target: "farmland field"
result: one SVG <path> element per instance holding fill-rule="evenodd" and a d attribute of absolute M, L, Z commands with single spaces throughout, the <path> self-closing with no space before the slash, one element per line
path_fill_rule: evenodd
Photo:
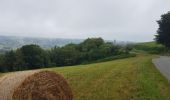
<path fill-rule="evenodd" d="M 168 82 L 159 72 L 154 66 L 151 62 L 151 58 L 156 57 L 148 54 L 146 55 L 142 54 L 144 55 L 139 55 L 135 57 L 130 58 L 111 61 L 107 62 L 91 64 L 87 65 L 82 65 L 66 67 L 60 67 L 45 69 L 46 70 L 51 70 L 61 74 L 67 79 L 74 93 L 74 96 L 75 100 L 130 100 L 170 100 L 170 85 Z"/>

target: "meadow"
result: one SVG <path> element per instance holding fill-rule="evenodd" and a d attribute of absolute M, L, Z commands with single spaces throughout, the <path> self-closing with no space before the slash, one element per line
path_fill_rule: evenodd
<path fill-rule="evenodd" d="M 138 43 L 134 45 L 134 50 L 137 52 L 145 53 L 156 54 L 167 54 L 168 53 L 168 49 L 166 48 L 164 48 L 166 47 L 153 41 L 151 42 L 146 42 Z"/>
<path fill-rule="evenodd" d="M 74 94 L 75 100 L 169 100 L 170 98 L 170 85 L 167 80 L 160 73 L 154 66 L 151 61 L 151 59 L 156 56 L 148 55 L 139 55 L 136 57 L 128 58 L 124 59 L 111 61 L 107 62 L 91 64 L 87 65 L 83 65 L 64 67 L 48 69 L 44 69 L 47 70 L 51 70 L 61 74 L 67 79 L 73 90 Z"/>

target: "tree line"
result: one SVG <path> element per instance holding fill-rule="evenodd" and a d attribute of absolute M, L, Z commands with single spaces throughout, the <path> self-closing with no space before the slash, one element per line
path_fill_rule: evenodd
<path fill-rule="evenodd" d="M 167 48 L 170 49 L 170 11 L 168 11 L 168 12 L 162 15 L 161 14 L 161 19 L 157 21 L 159 28 L 158 26 L 157 34 L 155 36 L 156 38 L 154 39 L 158 42 L 156 43 L 159 43 L 163 45 Z"/>
<path fill-rule="evenodd" d="M 18 50 L 12 50 L 1 55 L 0 58 L 0 72 L 17 71 L 22 70 L 35 69 L 48 67 L 61 66 L 66 66 L 79 64 L 86 63 L 97 60 L 118 55 L 124 54 L 128 54 L 131 49 L 128 47 L 124 47 L 114 44 L 111 42 L 106 42 L 101 38 L 88 38 L 81 43 L 79 44 L 73 44 L 71 43 L 66 45 L 62 47 L 58 47 L 56 46 L 52 48 L 47 50 L 43 49 L 39 46 L 34 44 L 22 46 L 23 47 L 16 49 Z"/>

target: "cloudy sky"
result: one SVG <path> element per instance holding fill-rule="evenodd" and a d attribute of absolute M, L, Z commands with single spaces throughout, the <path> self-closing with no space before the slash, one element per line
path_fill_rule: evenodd
<path fill-rule="evenodd" d="M 98 37 L 102 37 L 105 39 L 112 40 L 117 39 L 115 40 L 134 41 L 149 41 L 153 40 L 155 34 L 158 27 L 156 20 L 160 20 L 160 15 L 170 10 L 170 0 L 0 0 L 0 35 L 26 36 L 37 37 L 65 38 L 77 38 Z"/>

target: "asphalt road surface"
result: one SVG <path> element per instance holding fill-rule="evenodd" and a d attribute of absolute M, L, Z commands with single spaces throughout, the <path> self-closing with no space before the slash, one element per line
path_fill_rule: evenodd
<path fill-rule="evenodd" d="M 158 70 L 159 68 L 159 70 L 170 82 L 170 57 L 164 56 L 160 56 L 160 58 L 153 59 L 152 61 L 155 65 L 157 68 Z"/>

